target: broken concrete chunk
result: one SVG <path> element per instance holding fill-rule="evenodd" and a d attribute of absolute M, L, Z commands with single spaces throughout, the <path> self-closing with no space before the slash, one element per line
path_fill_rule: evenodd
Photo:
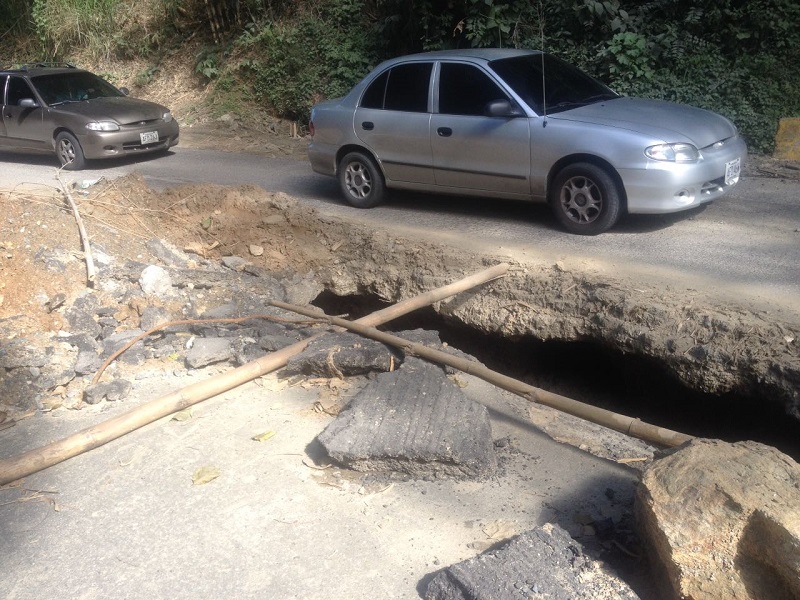
<path fill-rule="evenodd" d="M 222 264 L 226 267 L 234 271 L 241 272 L 249 262 L 245 259 L 238 256 L 225 256 L 221 258 Z"/>
<path fill-rule="evenodd" d="M 685 446 L 655 461 L 645 472 L 637 492 L 636 512 L 642 537 L 645 541 L 662 589 L 669 592 L 668 598 L 727 599 L 800 598 L 800 465 L 774 448 L 754 442 L 727 443 L 716 440 L 696 439 Z"/>
<path fill-rule="evenodd" d="M 144 294 L 160 297 L 169 296 L 172 292 L 172 282 L 168 271 L 163 268 L 156 265 L 148 265 L 142 272 L 139 278 L 139 284 Z"/>
<path fill-rule="evenodd" d="M 96 352 L 91 350 L 80 350 L 78 354 L 74 367 L 75 373 L 79 375 L 88 375 L 97 372 L 104 362 Z"/>
<path fill-rule="evenodd" d="M 286 376 L 301 375 L 334 378 L 362 375 L 372 372 L 386 372 L 399 365 L 399 358 L 392 350 L 382 343 L 353 334 L 345 332 L 325 336 L 310 342 L 307 348 L 300 354 L 290 359 L 282 373 Z"/>
<path fill-rule="evenodd" d="M 147 248 L 155 258 L 159 259 L 162 263 L 168 266 L 181 267 L 187 267 L 195 261 L 186 253 L 167 241 L 159 239 L 151 239 L 146 244 Z"/>
<path fill-rule="evenodd" d="M 557 525 L 546 524 L 514 538 L 501 547 L 449 567 L 438 573 L 428 585 L 424 596 L 425 600 L 513 600 L 525 598 L 546 598 L 550 600 L 606 600 L 612 598 L 622 600 L 634 600 L 639 597 L 629 586 L 604 566 L 584 554 L 582 546 Z"/>
<path fill-rule="evenodd" d="M 129 344 L 134 339 L 144 333 L 142 330 L 134 329 L 112 334 L 103 340 L 103 358 L 105 359 Z M 145 360 L 145 352 L 142 344 L 138 343 L 130 347 L 117 359 L 126 363 L 135 365 L 142 364 Z"/>
<path fill-rule="evenodd" d="M 149 331 L 158 326 L 176 319 L 173 319 L 172 315 L 166 308 L 155 306 L 147 306 L 142 311 L 140 318 L 139 328 L 144 331 Z"/>
<path fill-rule="evenodd" d="M 192 346 L 187 352 L 185 360 L 188 367 L 193 368 L 200 368 L 212 364 L 232 359 L 234 355 L 231 339 L 214 337 L 216 338 L 199 338 L 195 340 Z"/>
<path fill-rule="evenodd" d="M 415 361 L 394 372 L 380 374 L 362 390 L 317 438 L 332 458 L 348 467 L 361 471 L 398 471 L 420 478 L 443 476 L 481 478 L 490 475 L 497 467 L 488 412 L 485 407 L 466 398 L 459 388 L 451 382 L 439 368 L 423 361 Z"/>
<path fill-rule="evenodd" d="M 71 307 L 64 312 L 65 317 L 70 326 L 71 330 L 75 333 L 85 333 L 95 339 L 101 335 L 102 329 L 95 319 L 95 312 L 98 306 L 97 298 L 93 295 L 85 295 L 76 299 Z"/>
<path fill-rule="evenodd" d="M 88 386 L 84 391 L 83 401 L 92 405 L 97 404 L 104 399 L 108 401 L 117 401 L 126 399 L 129 395 L 133 385 L 128 380 L 116 379 L 110 382 L 104 382 Z"/>
<path fill-rule="evenodd" d="M 302 305 L 311 304 L 324 290 L 324 286 L 316 279 L 312 273 L 301 274 L 294 274 L 290 278 L 283 281 L 285 301 L 291 304 Z"/>
<path fill-rule="evenodd" d="M 48 362 L 48 357 L 46 352 L 27 344 L 25 340 L 19 339 L 14 339 L 0 347 L 0 368 L 9 369 L 24 367 L 44 367 Z"/>

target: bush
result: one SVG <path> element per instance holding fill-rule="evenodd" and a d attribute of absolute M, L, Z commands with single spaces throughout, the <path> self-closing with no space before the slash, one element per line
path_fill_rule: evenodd
<path fill-rule="evenodd" d="M 312 105 L 321 99 L 341 96 L 367 73 L 375 61 L 377 43 L 376 28 L 364 19 L 364 0 L 330 0 L 304 12 L 288 22 L 251 27 L 239 40 L 240 44 L 254 49 L 261 57 L 248 63 L 248 68 L 254 72 L 254 88 L 257 98 L 268 103 L 279 116 L 294 120 L 307 121 Z"/>
<path fill-rule="evenodd" d="M 92 48 L 97 54 L 107 54 L 111 51 L 113 36 L 116 27 L 115 12 L 121 0 L 34 0 L 30 10 L 37 35 L 47 55 L 57 57 L 70 51 L 73 46 Z"/>

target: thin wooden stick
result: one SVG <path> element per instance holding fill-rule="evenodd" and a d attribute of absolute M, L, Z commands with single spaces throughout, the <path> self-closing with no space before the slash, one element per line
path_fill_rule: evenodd
<path fill-rule="evenodd" d="M 651 443 L 669 447 L 677 446 L 693 439 L 691 436 L 649 424 L 637 419 L 584 403 L 540 389 L 492 370 L 477 362 L 452 355 L 378 330 L 360 323 L 326 315 L 321 311 L 274 301 L 270 305 L 316 319 L 326 319 L 332 324 L 349 330 L 364 336 L 401 349 L 406 353 L 438 363 L 447 365 L 477 377 L 522 397 L 531 402 L 536 402 Z"/>
<path fill-rule="evenodd" d="M 87 267 L 87 282 L 89 287 L 93 287 L 96 274 L 96 271 L 91 250 L 90 242 L 81 217 L 76 204 L 70 192 L 60 177 L 60 171 L 56 171 L 56 178 L 60 183 L 63 193 L 68 201 L 72 210 L 75 219 L 77 223 L 82 244 L 85 260 Z"/>
<path fill-rule="evenodd" d="M 201 402 L 285 366 L 290 358 L 302 352 L 310 342 L 325 334 L 321 334 L 301 341 L 232 370 L 141 405 L 125 413 L 43 447 L 32 450 L 11 458 L 0 460 L 0 486 L 37 472 L 107 443 L 157 420 Z M 505 275 L 510 265 L 503 263 L 449 285 L 435 289 L 363 317 L 359 322 L 371 326 L 384 323 L 418 309 Z"/>

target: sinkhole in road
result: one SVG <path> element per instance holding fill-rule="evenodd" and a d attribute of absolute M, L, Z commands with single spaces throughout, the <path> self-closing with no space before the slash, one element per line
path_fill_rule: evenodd
<path fill-rule="evenodd" d="M 380 329 L 393 332 L 420 328 L 437 331 L 442 342 L 469 354 L 491 369 L 546 390 L 664 427 L 694 436 L 724 440 L 729 442 L 752 440 L 773 446 L 800 461 L 800 422 L 767 398 L 733 393 L 709 394 L 688 387 L 656 359 L 624 353 L 596 342 L 586 341 L 543 341 L 532 337 L 510 338 L 489 334 L 442 316 L 429 307 L 394 320 Z M 339 296 L 326 290 L 313 303 L 328 314 L 345 314 L 354 319 L 388 306 L 378 298 L 367 295 Z"/>

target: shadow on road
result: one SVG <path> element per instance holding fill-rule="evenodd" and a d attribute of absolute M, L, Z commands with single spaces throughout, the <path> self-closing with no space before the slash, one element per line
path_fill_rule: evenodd
<path fill-rule="evenodd" d="M 0 162 L 12 164 L 39 166 L 58 168 L 59 164 L 55 154 L 46 151 L 26 150 L 16 151 L 0 150 Z M 117 157 L 113 158 L 87 161 L 86 169 L 101 170 L 128 166 L 143 162 L 148 162 L 155 159 L 169 157 L 175 155 L 171 149 L 167 151 Z"/>
<path fill-rule="evenodd" d="M 541 203 L 473 197 L 442 195 L 400 191 L 394 191 L 389 194 L 385 207 L 390 208 L 395 207 L 422 213 L 435 213 L 439 215 L 450 215 L 454 217 L 485 217 L 494 221 L 500 220 L 516 223 L 526 223 L 537 228 L 543 228 L 548 230 L 563 231 L 555 220 L 548 205 Z M 622 235 L 653 232 L 666 229 L 685 220 L 696 217 L 706 210 L 707 204 L 695 209 L 662 215 L 623 215 L 618 223 L 604 235 Z M 331 184 L 331 198 L 344 205 L 345 203 L 336 185 Z"/>

